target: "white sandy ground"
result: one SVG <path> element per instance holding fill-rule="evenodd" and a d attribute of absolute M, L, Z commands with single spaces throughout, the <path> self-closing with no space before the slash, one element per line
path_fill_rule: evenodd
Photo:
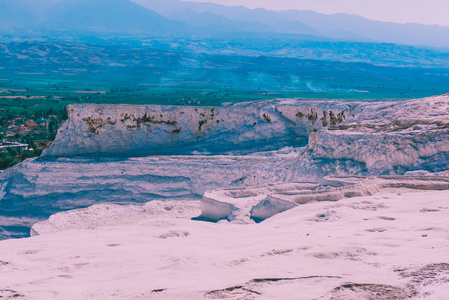
<path fill-rule="evenodd" d="M 403 189 L 382 191 L 374 196 L 345 199 L 338 202 L 316 202 L 303 205 L 275 216 L 259 224 L 237 225 L 226 222 L 210 223 L 189 219 L 200 214 L 199 200 L 169 201 L 154 201 L 139 207 L 104 204 L 81 210 L 63 213 L 36 229 L 46 234 L 25 239 L 0 241 L 0 299 L 342 299 L 449 299 L 449 191 L 414 192 Z"/>

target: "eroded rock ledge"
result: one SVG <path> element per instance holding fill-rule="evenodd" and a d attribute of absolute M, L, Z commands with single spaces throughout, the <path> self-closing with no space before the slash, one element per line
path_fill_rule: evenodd
<path fill-rule="evenodd" d="M 164 106 L 102 105 L 72 105 L 68 107 L 69 119 L 61 128 L 53 145 L 45 152 L 43 156 L 67 156 L 93 154 L 101 156 L 121 155 L 130 156 L 141 156 L 159 154 L 244 154 L 266 150 L 274 150 L 287 146 L 303 146 L 307 144 L 310 132 L 326 127 L 339 125 L 347 118 L 352 119 L 353 110 L 358 104 L 339 102 L 308 100 L 293 100 L 287 99 L 234 104 L 226 107 L 186 107 Z"/>
<path fill-rule="evenodd" d="M 234 189 L 220 189 L 206 192 L 201 201 L 202 217 L 208 219 L 217 221 L 223 219 L 236 223 L 252 223 L 251 219 L 256 221 L 263 220 L 308 202 L 317 201 L 336 201 L 347 198 L 371 196 L 385 189 L 398 189 L 403 188 L 421 190 L 449 190 L 449 176 L 397 176 L 363 177 L 358 176 L 348 177 L 332 177 L 325 178 L 321 183 L 310 182 L 274 184 L 255 187 Z"/>
<path fill-rule="evenodd" d="M 292 180 L 305 177 L 316 180 L 327 175 L 361 175 L 368 176 L 402 174 L 408 171 L 421 170 L 436 172 L 446 170 L 449 163 L 449 96 L 444 95 L 425 99 L 368 101 L 289 99 L 242 103 L 224 107 L 129 106 L 125 105 L 74 105 L 69 107 L 69 119 L 61 128 L 53 145 L 44 152 L 44 156 L 65 156 L 84 155 L 107 156 L 190 155 L 219 155 L 224 154 L 241 155 L 270 150 L 278 150 L 288 146 L 295 148 L 305 147 L 291 171 Z"/>

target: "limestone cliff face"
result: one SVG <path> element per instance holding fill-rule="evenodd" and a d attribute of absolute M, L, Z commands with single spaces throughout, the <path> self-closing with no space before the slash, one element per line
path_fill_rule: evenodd
<path fill-rule="evenodd" d="M 449 169 L 449 97 L 444 96 L 422 99 L 394 101 L 379 101 L 359 104 L 353 111 L 354 119 L 347 120 L 338 125 L 329 127 L 310 134 L 309 142 L 306 150 L 295 167 L 296 176 L 301 177 L 305 174 L 313 174 L 317 177 L 330 174 L 343 175 L 374 175 L 397 174 L 401 175 L 410 170 L 424 170 L 432 172 L 439 172 Z"/>
<path fill-rule="evenodd" d="M 44 156 L 124 156 L 129 157 L 155 155 L 220 155 L 224 154 L 241 155 L 270 150 L 277 150 L 287 146 L 297 148 L 306 147 L 299 156 L 291 174 L 292 181 L 309 176 L 319 177 L 330 174 L 355 175 L 401 174 L 410 170 L 427 170 L 433 172 L 448 169 L 449 161 L 449 96 L 440 96 L 414 100 L 364 101 L 319 100 L 301 99 L 272 100 L 237 104 L 225 107 L 132 106 L 124 105 L 74 105 L 69 107 L 69 119 L 61 128 L 53 145 L 44 152 Z"/>
<path fill-rule="evenodd" d="M 44 152 L 44 156 L 70 156 L 79 155 L 118 156 L 137 156 L 173 154 L 244 154 L 268 150 L 275 150 L 287 146 L 301 147 L 307 144 L 309 133 L 325 127 L 341 123 L 350 113 L 351 105 L 340 102 L 333 103 L 322 101 L 288 100 L 274 100 L 249 103 L 241 103 L 226 107 L 190 107 L 111 105 L 73 105 L 68 107 L 69 119 L 61 128 L 53 145 Z"/>

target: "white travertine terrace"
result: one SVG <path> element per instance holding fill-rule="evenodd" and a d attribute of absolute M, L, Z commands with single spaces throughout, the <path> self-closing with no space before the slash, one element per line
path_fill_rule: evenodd
<path fill-rule="evenodd" d="M 250 204 L 238 203 L 240 213 L 234 216 L 228 198 L 210 197 L 205 192 L 225 188 L 246 188 L 283 183 L 287 188 L 291 183 L 316 182 L 325 187 L 325 176 L 358 176 L 442 174 L 449 169 L 449 96 L 443 95 L 423 99 L 356 101 L 296 99 L 270 100 L 235 104 L 223 107 L 190 107 L 111 105 L 74 105 L 69 107 L 69 119 L 60 129 L 54 143 L 40 158 L 28 160 L 0 174 L 0 209 L 9 217 L 26 217 L 32 220 L 42 220 L 54 213 L 105 202 L 120 203 L 142 203 L 153 200 L 203 197 L 203 216 L 214 219 L 224 217 L 245 223 L 251 214 L 258 220 L 292 207 L 294 203 L 317 200 L 318 194 L 311 196 L 305 191 L 291 199 L 286 196 L 278 197 L 276 193 Z M 0 218 L 0 226 L 19 225 L 16 221 L 11 223 Z M 325 196 L 326 200 L 341 199 L 342 192 L 336 192 L 333 197 Z M 361 195 L 361 191 L 353 191 L 353 195 Z"/>
<path fill-rule="evenodd" d="M 0 174 L 0 239 L 8 237 L 8 230 L 32 227 L 32 238 L 0 241 L 0 298 L 51 299 L 342 299 L 447 299 L 448 263 L 449 135 L 449 96 L 441 96 L 415 100 L 373 101 L 368 102 L 294 99 L 265 101 L 213 108 L 134 106 L 77 105 L 69 108 L 70 118 L 61 128 L 54 144 L 40 158 L 28 160 Z M 197 222 L 205 219 L 211 219 L 219 222 Z"/>
<path fill-rule="evenodd" d="M 432 190 L 436 191 L 449 190 L 449 176 L 383 176 L 379 177 L 326 177 L 326 186 L 318 183 L 285 183 L 237 189 L 220 189 L 206 192 L 201 201 L 202 217 L 213 220 L 226 219 L 235 223 L 251 223 L 250 218 L 257 220 L 263 220 L 302 204 L 319 201 L 337 201 L 348 198 L 372 196 L 383 190 L 405 189 L 420 190 Z"/>

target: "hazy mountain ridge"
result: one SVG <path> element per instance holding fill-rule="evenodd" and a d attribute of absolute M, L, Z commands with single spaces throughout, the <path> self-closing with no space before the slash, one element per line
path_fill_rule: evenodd
<path fill-rule="evenodd" d="M 145 41 L 144 45 L 172 51 L 183 51 L 199 53 L 251 56 L 263 56 L 306 59 L 348 62 L 358 62 L 381 66 L 406 67 L 445 68 L 449 68 L 449 53 L 439 50 L 387 43 L 370 43 L 354 42 L 334 41 L 312 36 L 273 35 L 263 38 L 255 33 L 239 36 L 229 37 L 194 39 L 186 38 Z"/>
<path fill-rule="evenodd" d="M 155 12 L 127 0 L 40 0 L 36 1 L 22 0 L 0 0 L 0 7 L 0 31 L 7 33 L 14 31 L 18 32 L 29 31 L 35 32 L 50 31 L 80 31 L 95 32 L 126 32 L 129 34 L 134 34 L 139 33 L 144 34 L 159 35 L 175 33 L 180 34 L 189 31 L 189 26 L 180 22 L 167 19 Z"/>
<path fill-rule="evenodd" d="M 304 34 L 311 34 L 323 37 L 365 42 L 369 41 L 394 43 L 414 45 L 423 45 L 439 47 L 449 47 L 449 27 L 417 24 L 403 24 L 370 20 L 357 15 L 339 14 L 327 15 L 307 10 L 303 11 L 294 10 L 280 11 L 272 11 L 264 9 L 251 9 L 241 6 L 232 7 L 211 3 L 200 3 L 175 0 L 163 1 L 163 4 L 156 0 L 132 0 L 146 7 L 152 9 L 169 18 L 177 16 L 172 13 L 176 10 L 178 16 L 180 10 L 193 10 L 197 12 L 197 19 L 202 19 L 202 14 L 206 12 L 225 17 L 230 20 L 239 21 L 256 22 L 270 26 L 273 32 Z"/>
<path fill-rule="evenodd" d="M 242 6 L 232 7 L 210 3 L 187 2 L 176 0 L 161 1 L 153 0 L 34 0 L 0 0 L 0 31 L 7 34 L 25 32 L 36 32 L 85 31 L 92 35 L 96 32 L 125 32 L 129 34 L 143 34 L 153 36 L 213 37 L 219 34 L 229 34 L 253 32 L 264 34 L 270 33 L 311 35 L 332 39 L 361 42 L 384 42 L 420 46 L 449 47 L 449 27 L 414 24 L 403 24 L 383 22 L 370 20 L 354 15 L 342 14 L 326 15 L 310 11 L 271 11 L 264 9 L 249 9 Z"/>
<path fill-rule="evenodd" d="M 151 40 L 129 44 L 111 41 L 110 44 L 55 41 L 44 41 L 0 42 L 0 61 L 3 67 L 25 66 L 24 62 L 41 65 L 64 64 L 80 64 L 136 66 L 140 65 L 144 66 L 160 61 L 162 56 L 167 56 L 163 59 L 167 64 L 175 58 L 181 58 L 201 60 L 201 56 L 205 58 L 209 55 L 234 56 L 236 61 L 238 56 L 247 56 L 249 60 L 253 60 L 258 56 L 267 56 L 276 59 L 295 59 L 293 58 L 353 63 L 365 63 L 373 65 L 396 67 L 421 67 L 445 69 L 449 69 L 449 53 L 392 44 L 379 44 L 340 42 L 338 43 L 322 41 L 306 41 L 286 39 L 281 38 L 264 41 L 257 38 L 243 38 L 234 41 L 223 39 L 205 39 L 201 40 L 189 39 L 175 39 Z"/>

